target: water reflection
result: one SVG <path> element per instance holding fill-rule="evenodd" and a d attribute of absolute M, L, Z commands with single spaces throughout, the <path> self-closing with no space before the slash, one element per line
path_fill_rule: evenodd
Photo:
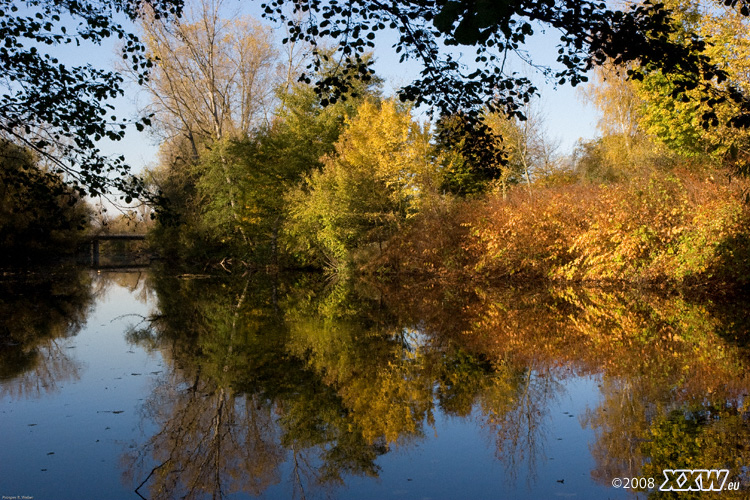
<path fill-rule="evenodd" d="M 80 331 L 92 306 L 95 296 L 88 273 L 74 269 L 65 269 L 52 272 L 15 276 L 0 281 L 0 383 L 0 397 L 20 398 L 37 397 L 56 391 L 60 383 L 78 379 L 80 366 L 69 355 L 66 340 Z"/>
<path fill-rule="evenodd" d="M 498 288 L 486 290 L 430 284 L 329 284 L 307 275 L 284 281 L 262 275 L 233 281 L 187 280 L 156 276 L 151 285 L 159 301 L 158 313 L 129 334 L 132 341 L 160 353 L 170 365 L 143 406 L 144 417 L 155 423 L 159 431 L 125 457 L 127 476 L 139 493 L 152 498 L 223 496 L 238 492 L 264 496 L 272 486 L 288 482 L 295 496 L 303 498 L 332 491 L 354 476 L 378 477 L 381 457 L 397 448 L 409 448 L 435 433 L 436 413 L 476 421 L 511 476 L 519 475 L 533 482 L 537 463 L 547 460 L 549 408 L 564 393 L 566 380 L 573 375 L 595 375 L 601 380 L 602 403 L 582 417 L 580 424 L 595 431 L 596 439 L 589 447 L 597 463 L 591 477 L 606 487 L 613 477 L 661 477 L 663 468 L 729 468 L 733 479 L 747 482 L 748 444 L 746 318 L 735 300 L 726 304 L 646 293 L 600 290 Z"/>
<path fill-rule="evenodd" d="M 581 424 L 596 431 L 596 440 L 589 446 L 597 464 L 591 476 L 602 485 L 609 485 L 614 477 L 663 477 L 663 469 L 730 469 L 730 481 L 739 481 L 747 488 L 750 452 L 748 399 L 747 304 L 733 300 L 710 300 L 648 293 L 641 290 L 562 289 L 520 291 L 506 288 L 465 291 L 458 302 L 466 305 L 459 311 L 453 308 L 450 317 L 435 316 L 426 326 L 436 332 L 461 332 L 468 345 L 493 360 L 501 360 L 517 369 L 526 366 L 562 382 L 568 369 L 577 374 L 599 374 L 603 402 L 586 414 Z M 434 287 L 421 294 L 402 290 L 397 301 L 405 311 L 415 310 L 424 317 L 424 304 L 453 303 L 457 292 Z M 746 493 L 736 493 L 738 499 Z"/>
<path fill-rule="evenodd" d="M 292 460 L 292 480 L 301 496 L 310 483 L 316 486 L 340 482 L 344 473 L 376 475 L 374 459 L 384 451 L 380 445 L 367 442 L 358 430 L 350 428 L 345 409 L 334 388 L 328 386 L 300 359 L 287 350 L 291 335 L 276 297 L 290 293 L 288 287 L 279 292 L 277 283 L 262 279 L 234 283 L 196 282 L 166 279 L 156 281 L 155 288 L 159 291 L 161 316 L 154 319 L 151 330 L 130 334 L 142 343 L 160 350 L 174 369 L 160 383 L 144 407 L 147 416 L 157 422 L 160 430 L 145 446 L 129 457 L 138 478 L 146 476 L 151 498 L 221 496 L 238 491 L 259 495 L 270 485 L 280 482 L 282 462 Z M 144 471 L 143 464 L 157 462 L 153 471 Z"/>

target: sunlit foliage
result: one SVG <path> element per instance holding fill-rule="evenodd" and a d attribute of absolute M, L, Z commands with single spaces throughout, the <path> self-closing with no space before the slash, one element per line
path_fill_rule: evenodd
<path fill-rule="evenodd" d="M 345 268 L 352 259 L 354 250 L 380 250 L 385 241 L 400 230 L 407 219 L 415 214 L 436 184 L 436 166 L 430 155 L 429 135 L 426 129 L 412 119 L 409 108 L 387 101 L 380 103 L 365 101 L 358 110 L 357 115 L 348 121 L 345 129 L 336 144 L 336 152 L 325 158 L 323 170 L 311 173 L 304 186 L 291 194 L 291 216 L 290 231 L 300 244 L 319 253 L 324 261 L 336 268 Z"/>
<path fill-rule="evenodd" d="M 558 280 L 592 280 L 656 282 L 670 282 L 674 284 L 745 284 L 749 264 L 747 240 L 749 217 L 741 185 L 712 177 L 654 173 L 625 183 L 599 186 L 577 186 L 537 190 L 533 201 L 520 192 L 506 202 L 498 195 L 463 205 L 461 211 L 441 216 L 447 231 L 458 231 L 460 248 L 441 246 L 451 241 L 442 237 L 441 232 L 405 234 L 395 245 L 402 250 L 401 255 L 392 254 L 392 267 L 403 270 L 406 262 L 412 272 L 427 272 L 441 266 L 468 277 L 493 279 L 520 276 Z M 414 249 L 431 247 L 431 252 L 403 253 Z M 423 215 L 424 225 L 434 217 L 435 213 Z M 434 256 L 444 256 L 436 262 Z"/>
<path fill-rule="evenodd" d="M 699 89 L 691 89 L 684 92 L 679 91 L 670 77 L 659 71 L 647 71 L 645 78 L 634 86 L 637 95 L 641 102 L 641 126 L 645 132 L 667 145 L 682 156 L 701 156 L 733 166 L 741 171 L 748 158 L 748 131 L 727 126 L 732 117 L 738 112 L 738 105 L 730 100 L 718 102 L 714 109 L 713 127 L 702 127 L 702 117 L 710 108 L 709 98 L 716 96 L 703 94 Z M 676 39 L 685 39 L 696 34 L 707 42 L 706 54 L 718 67 L 727 72 L 727 79 L 723 86 L 731 85 L 746 92 L 750 89 L 750 76 L 748 62 L 750 54 L 750 19 L 730 7 L 718 6 L 709 2 L 695 0 L 664 2 L 673 10 L 681 30 L 673 35 Z"/>

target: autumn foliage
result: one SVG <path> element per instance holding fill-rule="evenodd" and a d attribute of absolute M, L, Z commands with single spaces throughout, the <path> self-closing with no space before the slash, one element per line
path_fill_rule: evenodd
<path fill-rule="evenodd" d="M 491 194 L 480 200 L 453 201 L 449 210 L 445 201 L 424 212 L 406 234 L 392 241 L 386 260 L 392 268 L 418 274 L 436 271 L 461 278 L 500 279 L 515 276 L 530 279 L 586 281 L 629 281 L 647 283 L 706 284 L 745 284 L 750 270 L 750 255 L 747 244 L 750 212 L 744 201 L 744 183 L 725 179 L 719 175 L 702 175 L 672 172 L 642 175 L 618 184 L 594 185 L 579 184 L 554 188 L 536 189 L 531 196 L 521 188 L 504 201 L 499 194 Z"/>

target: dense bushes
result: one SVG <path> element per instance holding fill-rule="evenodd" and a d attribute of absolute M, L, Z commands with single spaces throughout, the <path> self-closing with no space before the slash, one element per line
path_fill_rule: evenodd
<path fill-rule="evenodd" d="M 574 185 L 536 190 L 531 198 L 524 192 L 517 192 L 505 203 L 497 193 L 480 200 L 455 202 L 453 209 L 425 211 L 407 234 L 392 242 L 388 262 L 393 269 L 427 274 L 440 267 L 444 273 L 493 279 L 514 276 L 538 279 L 569 280 L 617 280 L 647 282 L 747 284 L 750 268 L 750 252 L 747 235 L 750 228 L 750 210 L 743 200 L 743 183 L 682 173 L 652 173 L 617 184 L 603 185 Z"/>

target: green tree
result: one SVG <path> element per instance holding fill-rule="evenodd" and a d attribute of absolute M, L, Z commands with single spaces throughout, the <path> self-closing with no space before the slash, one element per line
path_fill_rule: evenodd
<path fill-rule="evenodd" d="M 750 19 L 733 8 L 712 6 L 712 2 L 697 0 L 671 0 L 664 3 L 672 10 L 676 29 L 670 36 L 674 43 L 688 43 L 697 37 L 706 43 L 704 55 L 723 75 L 710 90 L 696 85 L 684 87 L 679 77 L 645 62 L 618 67 L 607 64 L 598 73 L 597 84 L 588 96 L 602 112 L 603 117 L 599 127 L 603 134 L 603 143 L 613 149 L 611 156 L 614 160 L 637 168 L 638 164 L 653 163 L 653 154 L 658 148 L 648 143 L 653 141 L 665 146 L 682 158 L 692 158 L 702 162 L 731 165 L 742 170 L 749 153 L 750 136 L 746 130 L 731 126 L 734 118 L 742 114 L 742 104 L 721 95 L 733 89 L 746 95 L 750 87 L 750 67 L 747 62 L 750 55 Z M 639 75 L 636 79 L 626 81 L 626 73 Z M 662 156 L 670 156 L 662 150 Z"/>
<path fill-rule="evenodd" d="M 271 124 L 259 128 L 252 137 L 237 142 L 232 149 L 232 158 L 242 173 L 242 179 L 240 183 L 243 221 L 252 240 L 254 262 L 288 266 L 297 264 L 293 256 L 282 252 L 281 229 L 288 216 L 288 208 L 284 197 L 301 182 L 304 176 L 323 167 L 323 158 L 335 151 L 334 145 L 344 128 L 347 117 L 353 117 L 364 99 L 378 97 L 380 89 L 380 79 L 375 78 L 367 82 L 363 82 L 344 100 L 323 106 L 319 97 L 311 86 L 301 83 L 292 84 L 278 91 L 280 103 Z M 327 70 L 334 73 L 338 69 L 333 67 Z"/>
<path fill-rule="evenodd" d="M 290 221 L 289 230 L 299 245 L 313 250 L 328 264 L 335 268 L 344 269 L 352 262 L 353 250 L 371 251 L 381 249 L 384 242 L 399 230 L 407 218 L 417 211 L 426 194 L 436 188 L 436 164 L 431 157 L 430 137 L 427 128 L 414 122 L 408 108 L 387 100 L 380 104 L 366 100 L 360 107 L 356 116 L 347 120 L 347 127 L 337 142 L 335 154 L 325 157 L 323 170 L 312 172 L 303 186 L 290 195 Z"/>
<path fill-rule="evenodd" d="M 245 136 L 224 139 L 208 143 L 195 161 L 191 159 L 193 149 L 187 137 L 177 137 L 178 141 L 166 142 L 162 150 L 163 164 L 153 176 L 172 202 L 174 221 L 162 220 L 156 231 L 156 240 L 166 254 L 178 255 L 202 262 L 238 258 L 251 265 L 277 264 L 294 265 L 281 250 L 280 229 L 286 217 L 285 193 L 298 185 L 303 176 L 322 167 L 322 157 L 334 151 L 334 145 L 344 126 L 346 117 L 354 115 L 358 105 L 366 96 L 376 97 L 379 92 L 379 79 L 358 86 L 354 95 L 324 107 L 319 97 L 309 85 L 300 82 L 278 88 L 278 106 L 269 122 L 260 124 Z M 225 181 L 228 175 L 232 182 Z"/>
<path fill-rule="evenodd" d="M 276 52 L 271 43 L 271 31 L 247 16 L 232 20 L 222 17 L 222 0 L 203 0 L 187 9 L 183 19 L 175 23 L 165 23 L 148 11 L 141 22 L 149 55 L 158 62 L 147 85 L 151 98 L 150 109 L 155 113 L 160 132 L 167 142 L 177 139 L 183 161 L 167 163 L 162 174 L 164 184 L 172 177 L 182 177 L 190 174 L 179 169 L 186 165 L 199 167 L 191 172 L 204 185 L 211 182 L 223 184 L 220 199 L 226 202 L 226 210 L 233 221 L 228 233 L 237 233 L 245 245 L 252 244 L 241 223 L 240 189 L 236 170 L 225 155 L 222 141 L 245 138 L 262 123 L 269 111 L 276 82 Z M 220 190 L 202 194 L 198 188 L 199 204 L 206 195 L 216 197 Z M 204 171 L 210 174 L 208 179 L 200 177 Z M 178 191 L 175 201 L 181 199 Z"/>
<path fill-rule="evenodd" d="M 464 115 L 460 113 L 443 117 L 437 122 L 435 135 L 436 139 L 436 153 L 442 157 L 442 180 L 440 188 L 442 192 L 449 192 L 460 196 L 475 195 L 485 191 L 491 181 L 502 178 L 505 172 L 503 165 L 502 149 L 498 147 L 499 138 L 483 133 L 484 129 L 476 126 Z"/>

